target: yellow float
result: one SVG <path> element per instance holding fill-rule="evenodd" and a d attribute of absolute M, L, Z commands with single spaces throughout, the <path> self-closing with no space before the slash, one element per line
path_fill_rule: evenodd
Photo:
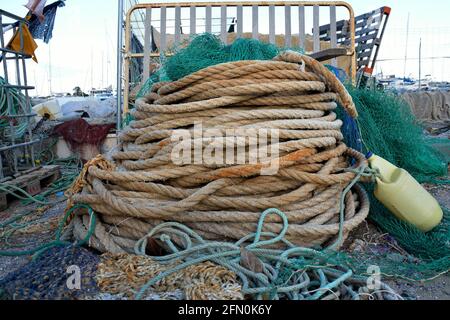
<path fill-rule="evenodd" d="M 399 168 L 382 158 L 373 154 L 369 154 L 368 159 L 371 169 L 378 169 L 380 174 L 377 178 L 374 193 L 375 197 L 382 203 L 398 218 L 415 226 L 424 232 L 428 232 L 437 226 L 441 221 L 443 217 L 443 212 L 439 204 L 434 197 L 417 182 L 406 170 Z"/>

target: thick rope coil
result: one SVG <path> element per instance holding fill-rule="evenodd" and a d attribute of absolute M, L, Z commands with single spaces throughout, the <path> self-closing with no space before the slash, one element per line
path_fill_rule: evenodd
<path fill-rule="evenodd" d="M 203 69 L 175 82 L 155 84 L 148 96 L 136 101 L 136 109 L 132 111 L 135 119 L 120 135 L 122 149 L 111 156 L 115 164 L 98 160 L 86 166 L 78 188 L 71 197 L 71 202 L 88 204 L 100 215 L 90 244 L 97 249 L 114 253 L 133 252 L 134 242 L 147 234 L 150 229 L 164 222 L 181 222 L 208 240 L 237 241 L 255 230 L 262 211 L 276 206 L 285 213 L 289 222 L 285 239 L 299 246 L 313 247 L 335 241 L 341 229 L 340 242 L 368 216 L 369 204 L 365 191 L 356 186 L 345 195 L 342 206 L 339 199 L 345 189 L 358 175 L 356 169 L 364 167 L 367 163 L 364 156 L 344 145 L 341 130 L 342 123 L 333 111 L 340 102 L 350 115 L 356 117 L 357 113 L 350 96 L 337 78 L 317 61 L 293 52 L 286 52 L 271 61 L 241 61 L 222 64 Z M 222 143 L 226 145 L 234 143 L 233 148 L 240 150 L 232 159 L 245 155 L 245 164 L 230 164 L 204 161 L 201 157 Z M 194 157 L 189 161 L 174 164 L 173 151 L 183 146 L 190 150 L 200 150 L 200 163 Z M 90 223 L 86 215 L 74 216 L 73 223 L 75 238 L 83 238 Z M 279 150 L 278 156 L 269 160 L 249 164 L 250 150 L 257 154 L 273 147 Z M 266 221 L 264 232 L 279 233 L 283 227 L 281 219 L 275 215 Z M 264 146 L 256 139 L 260 130 L 268 131 L 268 146 Z M 261 170 L 275 164 L 279 169 L 271 175 L 262 175 Z M 190 138 L 181 142 L 173 140 L 174 135 L 190 133 Z M 213 140 L 205 134 L 211 130 L 222 138 Z M 279 136 L 276 142 L 271 141 L 274 131 Z M 351 168 L 348 160 L 355 160 L 355 165 Z M 340 211 L 345 217 L 340 224 Z"/>

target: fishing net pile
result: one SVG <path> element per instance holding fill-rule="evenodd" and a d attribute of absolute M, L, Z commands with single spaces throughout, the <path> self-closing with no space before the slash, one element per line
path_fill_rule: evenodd
<path fill-rule="evenodd" d="M 237 280 L 236 274 L 229 270 L 209 262 L 205 262 L 193 265 L 163 279 L 153 288 L 153 292 L 147 293 L 144 299 L 155 300 L 155 299 L 170 300 L 242 300 L 241 286 Z M 173 268 L 176 264 L 163 265 L 147 257 L 127 254 L 120 254 L 116 255 L 107 253 L 101 256 L 102 261 L 98 267 L 98 271 L 96 278 L 99 288 L 104 292 L 115 295 L 121 295 L 125 298 L 130 299 L 134 298 L 136 294 L 145 283 L 159 274 L 170 268 Z"/>
<path fill-rule="evenodd" d="M 354 168 L 366 165 L 365 156 L 345 146 L 340 130 L 342 123 L 333 111 L 340 102 L 352 116 L 357 116 L 352 100 L 343 86 L 329 70 L 313 59 L 294 52 L 285 52 L 271 61 L 253 60 L 232 62 L 209 67 L 193 73 L 177 81 L 156 84 L 145 98 L 138 100 L 133 114 L 136 119 L 121 134 L 122 150 L 113 153 L 114 165 L 108 166 L 88 165 L 81 192 L 74 194 L 70 199 L 75 203 L 89 204 L 100 216 L 90 244 L 98 250 L 116 253 L 133 252 L 135 242 L 151 229 L 165 221 L 180 222 L 193 229 L 206 239 L 236 241 L 253 232 L 263 210 L 273 207 L 279 208 L 285 212 L 290 222 L 285 238 L 298 246 L 315 247 L 342 240 L 367 217 L 369 206 L 367 196 L 360 186 L 345 190 L 357 177 L 349 161 L 355 161 Z M 79 239 L 85 237 L 90 225 L 90 215 L 75 215 L 73 222 L 75 236 Z M 183 156 L 181 163 L 174 163 L 173 156 L 177 148 L 186 147 L 189 152 L 200 149 L 201 162 Z M 245 156 L 244 165 L 233 158 L 231 164 L 224 160 L 229 141 L 233 141 L 233 149 Z M 276 216 L 265 222 L 265 232 L 278 233 L 284 224 Z M 257 136 L 259 129 L 277 133 L 278 139 L 267 138 L 265 146 Z M 249 163 L 251 157 L 261 154 L 264 149 L 279 150 L 268 159 L 256 158 L 258 163 Z M 263 170 L 275 164 L 278 169 L 265 176 Z M 187 133 L 189 137 L 180 142 L 172 137 Z M 199 122 L 203 126 L 198 130 L 194 125 Z M 211 129 L 217 139 L 211 140 Z"/>
<path fill-rule="evenodd" d="M 0 294 L 4 299 L 25 300 L 64 300 L 81 299 L 99 292 L 95 278 L 100 257 L 86 249 L 74 246 L 64 247 L 65 248 L 54 247 L 44 252 L 33 261 L 29 263 L 0 280 Z M 73 281 L 68 277 L 75 274 L 74 266 L 78 267 L 81 290 L 70 288 L 68 284 L 76 285 L 75 277 Z"/>
<path fill-rule="evenodd" d="M 359 114 L 357 122 L 361 134 L 355 134 L 358 130 L 343 110 L 338 109 L 339 117 L 344 120 L 344 129 L 345 140 L 348 145 L 364 153 L 371 151 L 399 167 L 403 168 L 413 175 L 419 182 L 427 182 L 444 185 L 449 182 L 439 178 L 448 176 L 448 159 L 433 147 L 433 139 L 425 136 L 422 128 L 412 113 L 408 104 L 399 97 L 389 92 L 347 88 L 352 96 Z M 428 279 L 450 270 L 450 213 L 448 209 L 443 207 L 444 217 L 440 225 L 429 233 L 424 233 L 406 222 L 396 219 L 373 195 L 374 184 L 365 183 L 364 187 L 368 192 L 371 204 L 370 219 L 376 223 L 383 231 L 389 233 L 407 251 L 419 259 L 412 257 L 407 257 L 399 261 L 398 257 L 391 257 L 384 254 L 378 254 L 363 259 L 355 257 L 354 265 L 362 265 L 370 261 L 375 264 L 382 265 L 385 273 L 416 280 Z M 450 147 L 450 141 L 446 144 Z"/>
<path fill-rule="evenodd" d="M 274 45 L 265 43 L 254 39 L 237 39 L 229 45 L 225 45 L 217 36 L 207 33 L 193 38 L 188 46 L 180 50 L 173 56 L 168 59 L 163 59 L 163 63 L 157 71 L 151 75 L 140 89 L 137 95 L 138 99 L 144 97 L 150 90 L 153 84 L 163 81 L 174 81 L 180 79 L 204 68 L 223 63 L 236 61 L 251 60 L 271 60 L 281 52 L 279 48 Z"/>
<path fill-rule="evenodd" d="M 359 147 L 356 140 L 351 137 L 345 138 L 348 145 L 363 152 L 372 152 L 381 156 L 390 162 L 408 171 L 420 182 L 433 182 L 438 177 L 447 176 L 447 162 L 444 156 L 435 149 L 423 133 L 423 129 L 416 118 L 412 113 L 410 107 L 405 100 L 391 93 L 384 91 L 357 89 L 348 86 L 347 88 L 352 96 L 359 113 L 357 121 L 361 132 L 362 143 Z M 344 117 L 342 109 L 340 118 Z"/>

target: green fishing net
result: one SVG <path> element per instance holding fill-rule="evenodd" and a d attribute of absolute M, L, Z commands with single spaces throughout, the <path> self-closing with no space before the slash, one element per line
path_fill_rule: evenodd
<path fill-rule="evenodd" d="M 437 142 L 423 134 L 423 129 L 414 117 L 405 101 L 391 93 L 376 90 L 358 89 L 348 85 L 349 91 L 359 112 L 357 123 L 350 119 L 340 107 L 337 111 L 338 115 L 344 122 L 343 131 L 347 145 L 363 152 L 371 151 L 409 172 L 420 182 L 447 183 L 436 178 L 447 176 L 448 159 L 434 148 L 433 144 Z M 416 280 L 427 279 L 450 269 L 450 218 L 448 210 L 444 210 L 446 215 L 440 226 L 429 233 L 423 233 L 415 227 L 397 219 L 373 196 L 373 185 L 364 185 L 370 194 L 371 206 L 370 218 L 385 232 L 390 234 L 411 256 L 394 255 L 380 252 L 370 254 L 360 253 L 340 253 L 336 258 L 336 263 L 349 263 L 358 273 L 364 273 L 368 265 L 374 264 L 380 266 L 384 274 Z M 149 92 L 153 84 L 162 81 L 174 81 L 208 66 L 239 60 L 270 60 L 283 50 L 272 45 L 251 39 L 239 39 L 230 45 L 224 45 L 217 37 L 210 34 L 204 34 L 194 38 L 188 46 L 177 51 L 175 55 L 163 60 L 161 68 L 148 79 L 136 97 L 142 97 Z M 441 139 L 439 143 L 449 143 Z"/>
<path fill-rule="evenodd" d="M 227 62 L 245 60 L 270 60 L 277 56 L 280 50 L 276 46 L 253 39 L 245 39 L 241 38 L 236 40 L 230 45 L 224 45 L 216 36 L 209 34 L 204 35 L 194 38 L 189 46 L 177 52 L 172 58 L 168 59 L 164 66 L 169 79 L 176 80 L 209 66 Z"/>
<path fill-rule="evenodd" d="M 207 33 L 196 36 L 193 38 L 188 46 L 175 50 L 175 54 L 168 58 L 163 58 L 161 68 L 149 78 L 139 91 L 137 98 L 142 97 L 149 92 L 153 84 L 160 81 L 174 81 L 207 67 L 228 62 L 246 60 L 271 60 L 281 52 L 287 49 L 281 49 L 271 44 L 265 43 L 255 39 L 240 38 L 235 40 L 231 45 L 225 45 L 217 36 Z M 303 49 L 292 48 L 292 50 L 303 52 Z"/>
<path fill-rule="evenodd" d="M 347 88 L 353 99 L 359 114 L 357 121 L 362 141 L 360 151 L 365 152 L 372 152 L 384 158 L 395 165 L 405 169 L 420 182 L 429 182 L 439 184 L 449 183 L 438 178 L 447 176 L 448 168 L 448 158 L 433 147 L 437 143 L 446 144 L 450 149 L 450 144 L 448 140 L 432 138 L 425 135 L 422 127 L 412 113 L 410 108 L 406 102 L 392 93 L 384 91 L 364 89 L 359 89 L 349 86 Z M 404 260 L 378 253 L 358 262 L 358 256 L 352 258 L 353 266 L 370 263 L 381 266 L 385 273 L 415 280 L 428 279 L 450 269 L 450 218 L 449 211 L 444 207 L 444 218 L 441 224 L 431 232 L 423 233 L 414 226 L 395 218 L 373 195 L 374 185 L 364 184 L 370 198 L 371 208 L 369 217 L 382 231 L 388 233 L 409 253 L 420 259 L 420 261 L 411 258 Z M 355 135 L 350 132 L 344 132 L 348 146 L 358 148 L 358 144 L 354 139 Z M 344 128 L 348 126 L 348 118 L 343 110 L 338 109 L 339 117 L 344 120 Z"/>
<path fill-rule="evenodd" d="M 395 95 L 386 91 L 363 89 L 356 89 L 351 86 L 346 86 L 354 101 L 359 113 L 357 120 L 360 129 L 363 142 L 363 152 L 372 152 L 382 157 L 388 161 L 406 170 L 420 182 L 429 182 L 435 178 L 447 175 L 447 162 L 445 156 L 437 151 L 423 133 L 423 129 L 412 113 L 406 101 Z M 347 144 L 353 147 L 355 142 L 346 140 Z M 343 112 L 338 110 L 341 117 Z"/>

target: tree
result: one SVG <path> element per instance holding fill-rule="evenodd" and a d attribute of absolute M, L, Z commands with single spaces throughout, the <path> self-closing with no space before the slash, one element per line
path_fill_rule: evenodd
<path fill-rule="evenodd" d="M 76 86 L 73 90 L 73 96 L 82 97 L 87 97 L 88 95 L 82 91 L 80 87 L 78 86 Z"/>

